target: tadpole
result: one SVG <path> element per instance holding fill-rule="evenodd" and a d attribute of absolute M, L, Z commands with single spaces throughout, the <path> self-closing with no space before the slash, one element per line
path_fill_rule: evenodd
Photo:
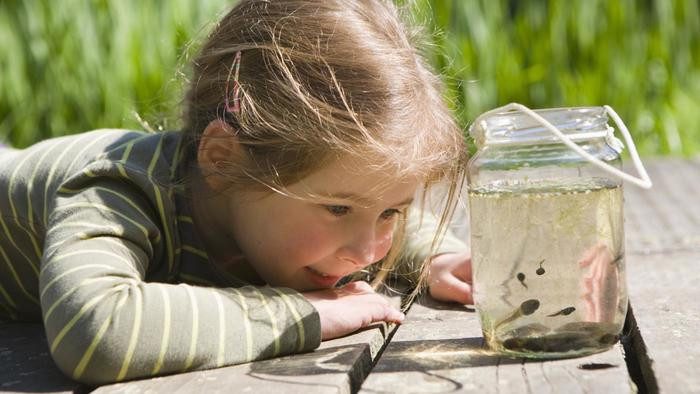
<path fill-rule="evenodd" d="M 543 275 L 545 273 L 545 269 L 543 267 L 542 269 L 542 264 L 543 264 L 545 260 L 544 259 L 539 262 L 539 267 L 536 271 L 536 274 L 539 275 Z"/>
<path fill-rule="evenodd" d="M 521 303 L 520 310 L 523 316 L 524 315 L 530 315 L 536 311 L 539 307 L 540 305 L 540 301 L 536 299 L 530 299 Z"/>
<path fill-rule="evenodd" d="M 521 303 L 521 305 L 510 315 L 498 323 L 495 328 L 497 328 L 503 325 L 519 318 L 523 316 L 531 315 L 538 309 L 540 305 L 540 301 L 536 299 L 530 299 Z"/>
<path fill-rule="evenodd" d="M 525 281 L 525 274 L 521 272 L 519 272 L 516 277 L 523 286 L 527 289 L 529 287 L 525 284 L 524 279 Z"/>
<path fill-rule="evenodd" d="M 551 317 L 552 317 L 560 315 L 568 315 L 574 312 L 576 309 L 576 308 L 572 306 L 563 309 L 555 313 L 546 316 Z"/>

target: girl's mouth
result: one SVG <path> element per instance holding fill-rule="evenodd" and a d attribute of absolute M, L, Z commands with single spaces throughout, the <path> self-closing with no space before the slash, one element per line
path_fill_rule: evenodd
<path fill-rule="evenodd" d="M 304 268 L 307 272 L 310 279 L 317 285 L 323 287 L 331 287 L 342 278 L 338 276 L 333 276 L 329 275 L 307 266 Z"/>

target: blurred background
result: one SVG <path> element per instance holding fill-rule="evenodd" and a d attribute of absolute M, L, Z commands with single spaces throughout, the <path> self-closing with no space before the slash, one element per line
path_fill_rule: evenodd
<path fill-rule="evenodd" d="M 449 87 L 447 96 L 464 129 L 480 113 L 515 100 L 534 108 L 611 104 L 626 122 L 642 154 L 688 156 L 700 154 L 700 0 L 394 0 L 409 9 L 417 21 L 426 25 L 432 45 L 430 59 Z M 20 148 L 42 139 L 104 127 L 171 129 L 179 127 L 180 95 L 186 80 L 188 62 L 216 19 L 236 1 L 228 0 L 70 0 L 58 2 L 47 0 L 2 0 L 0 6 L 0 138 Z"/>

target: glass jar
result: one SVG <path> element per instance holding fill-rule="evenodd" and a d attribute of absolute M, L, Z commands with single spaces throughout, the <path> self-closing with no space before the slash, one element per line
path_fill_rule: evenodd
<path fill-rule="evenodd" d="M 592 161 L 591 157 L 620 171 L 622 143 L 613 136 L 613 129 L 608 124 L 607 107 L 582 107 L 538 110 L 534 112 L 561 132 L 564 138 L 554 133 L 548 125 L 527 112 L 492 111 L 481 117 L 469 128 L 478 150 L 468 163 L 468 186 L 474 299 L 486 341 L 492 349 L 506 354 L 535 358 L 560 358 L 594 353 L 610 348 L 618 339 L 624 323 L 628 302 L 625 274 L 622 179 Z M 571 149 L 571 142 L 587 153 L 588 158 Z"/>

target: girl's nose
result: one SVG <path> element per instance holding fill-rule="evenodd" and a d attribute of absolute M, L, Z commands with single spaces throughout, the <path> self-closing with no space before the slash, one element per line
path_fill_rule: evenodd
<path fill-rule="evenodd" d="M 385 257 L 391 247 L 393 230 L 389 229 L 373 228 L 363 231 L 358 231 L 351 235 L 347 242 L 338 252 L 338 257 L 342 260 L 350 262 L 361 269 L 380 260 Z"/>

